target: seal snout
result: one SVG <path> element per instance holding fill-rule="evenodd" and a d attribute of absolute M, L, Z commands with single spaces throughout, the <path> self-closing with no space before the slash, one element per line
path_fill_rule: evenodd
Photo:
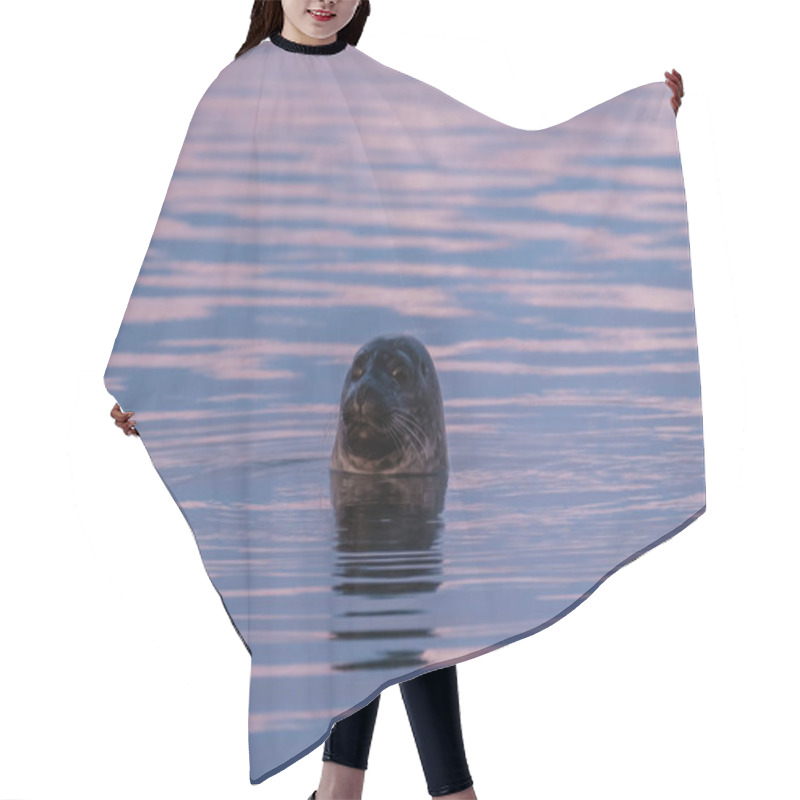
<path fill-rule="evenodd" d="M 356 385 L 355 389 L 345 403 L 343 410 L 343 415 L 349 415 L 354 421 L 372 422 L 387 414 L 388 409 L 379 388 L 373 385 L 373 381 L 366 377 Z"/>
<path fill-rule="evenodd" d="M 386 431 L 386 426 L 390 415 L 390 411 L 381 392 L 369 375 L 365 375 L 352 389 L 343 403 L 341 417 L 345 447 L 351 453 L 363 459 L 374 460 L 386 457 L 396 445 Z"/>

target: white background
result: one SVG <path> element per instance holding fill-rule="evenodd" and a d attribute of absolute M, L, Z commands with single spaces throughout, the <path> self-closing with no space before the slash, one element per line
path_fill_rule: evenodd
<path fill-rule="evenodd" d="M 798 480 L 797 370 L 797 95 L 790 55 L 797 47 L 789 3 L 619 1 L 562 3 L 459 0 L 375 0 L 360 49 L 509 124 L 532 129 L 552 126 L 677 67 L 687 90 L 677 121 L 688 205 L 705 427 L 708 513 L 682 533 L 608 579 L 580 608 L 541 633 L 458 666 L 464 738 L 478 798 L 629 799 L 798 798 L 797 756 L 797 519 L 792 501 Z M 259 786 L 249 784 L 247 737 L 249 658 L 204 570 L 194 539 L 139 441 L 114 427 L 102 377 L 190 119 L 200 96 L 245 40 L 251 0 L 112 1 L 4 3 L 0 15 L 3 96 L 2 197 L 2 505 L 0 551 L 0 800 L 275 798 L 304 800 L 318 784 L 322 747 Z M 428 794 L 397 685 L 383 692 L 363 798 L 425 798 Z"/>

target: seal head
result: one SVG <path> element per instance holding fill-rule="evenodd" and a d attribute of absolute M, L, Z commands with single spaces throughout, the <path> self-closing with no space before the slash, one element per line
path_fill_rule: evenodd
<path fill-rule="evenodd" d="M 430 474 L 449 470 L 442 396 L 437 374 L 431 357 L 424 345 L 412 335 L 376 337 L 364 345 L 356 354 L 346 377 L 341 397 L 337 432 L 329 467 L 337 471 L 373 474 Z"/>

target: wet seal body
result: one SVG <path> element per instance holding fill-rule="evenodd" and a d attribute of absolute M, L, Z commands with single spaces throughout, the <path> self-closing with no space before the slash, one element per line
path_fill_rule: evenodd
<path fill-rule="evenodd" d="M 342 391 L 336 437 L 330 461 L 330 470 L 368 474 L 427 474 L 445 472 L 449 469 L 443 402 L 437 374 L 431 357 L 424 345 L 412 335 L 378 336 L 361 347 L 355 356 L 346 377 Z"/>

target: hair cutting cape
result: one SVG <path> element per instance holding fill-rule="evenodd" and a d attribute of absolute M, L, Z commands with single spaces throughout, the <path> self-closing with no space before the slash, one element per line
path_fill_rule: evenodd
<path fill-rule="evenodd" d="M 482 654 L 540 631 L 578 606 L 613 572 L 684 528 L 705 511 L 704 450 L 686 207 L 670 88 L 661 81 L 638 87 L 546 130 L 527 131 L 503 124 L 343 43 L 300 47 L 274 35 L 224 68 L 197 105 L 107 367 L 104 385 L 126 410 L 135 411 L 142 443 L 193 532 L 209 577 L 252 660 L 249 718 L 251 783 L 260 783 L 323 744 L 335 722 L 363 707 L 386 687 Z"/>

